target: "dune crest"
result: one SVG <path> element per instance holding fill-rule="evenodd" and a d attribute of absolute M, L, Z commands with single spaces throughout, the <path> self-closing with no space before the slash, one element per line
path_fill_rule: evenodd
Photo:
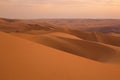
<path fill-rule="evenodd" d="M 27 35 L 19 33 L 18 34 L 14 33 L 11 35 L 19 36 L 21 37 L 35 42 L 41 44 L 51 47 L 55 49 L 61 50 L 72 54 L 75 55 L 89 59 L 101 62 L 107 62 L 112 59 L 111 58 L 113 59 L 114 56 L 118 54 L 119 53 L 108 45 L 107 46 L 99 43 L 97 42 L 96 42 L 85 40 L 81 38 L 67 33 L 57 32 L 52 32 L 52 33 L 36 35 L 27 34 Z"/>

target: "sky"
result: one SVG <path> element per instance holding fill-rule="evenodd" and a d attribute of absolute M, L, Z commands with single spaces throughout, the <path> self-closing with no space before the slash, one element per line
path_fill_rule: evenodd
<path fill-rule="evenodd" d="M 114 19 L 120 19 L 120 0 L 0 0 L 0 17 L 8 18 L 31 19 L 49 18 L 90 18 L 97 19 L 95 18 Z"/>

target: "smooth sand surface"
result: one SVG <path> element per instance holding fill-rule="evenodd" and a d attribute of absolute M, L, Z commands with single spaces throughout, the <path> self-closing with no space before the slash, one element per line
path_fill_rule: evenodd
<path fill-rule="evenodd" d="M 69 54 L 65 52 L 53 49 L 49 47 L 44 46 L 33 42 L 15 37 L 12 36 L 8 34 L 0 32 L 0 73 L 0 80 L 119 80 L 120 78 L 120 65 L 108 64 L 100 63 L 87 59 Z"/>

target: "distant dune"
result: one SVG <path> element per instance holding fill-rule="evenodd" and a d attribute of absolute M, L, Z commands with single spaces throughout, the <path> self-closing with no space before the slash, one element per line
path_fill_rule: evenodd
<path fill-rule="evenodd" d="M 119 26 L 120 24 L 120 20 L 109 20 L 103 19 L 105 20 L 85 19 L 69 19 L 71 20 L 66 19 L 54 20 L 56 19 L 32 20 L 25 20 L 9 19 L 1 18 L 0 21 L 0 80 L 120 80 L 120 33 L 119 35 L 120 30 Z"/>
<path fill-rule="evenodd" d="M 12 27 L 10 26 L 14 27 L 14 31 L 18 31 L 19 32 L 24 31 L 29 28 L 31 29 L 32 26 L 32 29 L 41 29 L 40 27 L 44 28 L 46 27 L 48 28 L 53 27 L 51 28 L 55 27 L 53 28 L 64 27 L 62 28 L 66 27 L 70 29 L 74 29 L 88 31 L 94 31 L 107 33 L 109 32 L 113 32 L 120 33 L 120 19 L 42 19 L 26 20 L 12 19 L 0 18 L 0 27 L 4 26 L 3 27 L 5 28 L 6 27 L 10 29 L 9 27 Z M 6 32 L 11 32 L 10 30 Z M 7 30 L 5 29 L 4 29 L 5 31 Z M 34 27 L 36 28 L 33 28 Z"/>

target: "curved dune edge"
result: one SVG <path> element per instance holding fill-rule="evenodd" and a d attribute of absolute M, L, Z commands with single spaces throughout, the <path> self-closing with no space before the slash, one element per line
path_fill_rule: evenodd
<path fill-rule="evenodd" d="M 70 30 L 69 33 L 70 34 L 74 35 L 82 39 L 95 42 L 100 42 L 106 44 L 120 47 L 120 37 L 115 36 L 108 34 L 97 32 L 88 32 L 77 30 Z"/>
<path fill-rule="evenodd" d="M 112 58 L 107 61 L 107 63 L 118 64 L 120 64 L 120 47 L 110 45 L 101 43 L 98 43 L 106 46 L 107 46 L 115 50 L 116 52 L 115 56 L 114 54 Z"/>
<path fill-rule="evenodd" d="M 81 56 L 79 57 L 84 57 L 89 59 L 101 62 L 106 62 L 111 61 L 112 58 L 114 61 L 113 57 L 115 57 L 118 53 L 117 51 L 107 45 L 107 46 L 103 44 L 97 43 L 99 42 L 94 42 L 86 40 L 83 40 L 73 35 L 65 33 L 59 32 L 52 32 L 52 33 L 41 35 L 37 35 L 23 34 L 19 33 L 19 34 L 14 33 L 11 35 L 14 35 L 30 40 L 38 43 L 41 44 L 51 47 L 55 49 L 56 49 L 70 53 L 74 55 Z M 120 62 L 120 60 L 118 61 L 116 62 Z"/>
<path fill-rule="evenodd" d="M 57 80 L 82 80 L 119 80 L 120 78 L 120 65 L 105 64 L 99 63 L 83 58 L 68 54 L 67 54 L 64 52 L 53 49 L 42 45 L 39 45 L 35 43 L 22 39 L 14 37 L 10 35 L 3 33 L 0 32 L 0 66 L 0 80 Z"/>

